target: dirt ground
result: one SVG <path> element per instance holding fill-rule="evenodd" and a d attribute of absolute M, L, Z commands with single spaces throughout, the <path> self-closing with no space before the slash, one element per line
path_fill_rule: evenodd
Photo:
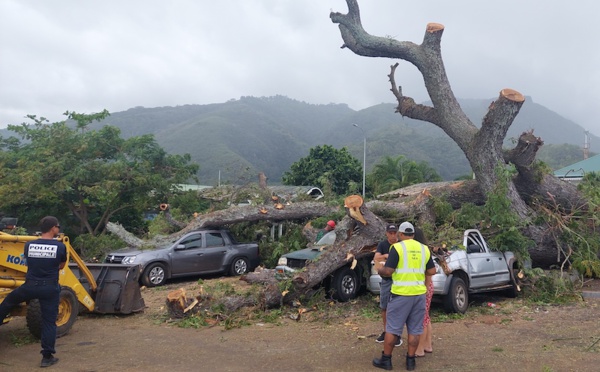
<path fill-rule="evenodd" d="M 378 316 L 366 317 L 356 304 L 330 304 L 337 308 L 326 318 L 317 319 L 308 315 L 295 322 L 285 311 L 277 324 L 257 322 L 227 331 L 221 326 L 197 328 L 181 328 L 165 319 L 164 301 L 169 290 L 184 287 L 191 293 L 198 289 L 196 281 L 172 283 L 162 288 L 147 289 L 142 292 L 147 306 L 146 312 L 127 316 L 81 315 L 69 334 L 57 340 L 57 356 L 61 361 L 50 369 L 81 372 L 104 371 L 354 371 L 379 370 L 371 365 L 372 359 L 380 355 L 383 346 L 374 342 L 382 327 Z M 590 297 L 572 305 L 550 306 L 528 306 L 520 299 L 509 299 L 497 296 L 474 297 L 466 317 L 455 319 L 437 311 L 433 326 L 434 352 L 417 359 L 417 371 L 597 371 L 600 364 L 600 298 Z M 39 342 L 31 340 L 23 318 L 17 318 L 0 328 L 0 371 L 29 371 L 37 369 L 41 358 Z M 404 370 L 404 356 L 407 350 L 404 345 L 394 350 L 393 359 L 394 370 Z M 587 284 L 586 291 L 600 291 L 600 279 Z M 375 296 L 368 294 L 360 301 L 378 301 Z M 234 282 L 237 278 L 215 278 L 204 281 L 222 280 Z M 492 302 L 497 306 L 489 307 L 487 302 Z"/>

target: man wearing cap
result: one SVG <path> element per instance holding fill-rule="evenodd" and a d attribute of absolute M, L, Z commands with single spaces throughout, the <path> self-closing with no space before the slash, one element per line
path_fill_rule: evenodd
<path fill-rule="evenodd" d="M 401 335 L 405 324 L 407 328 L 408 338 L 408 343 L 406 359 L 406 370 L 412 370 L 416 368 L 415 352 L 418 346 L 420 336 L 423 332 L 423 321 L 425 313 L 426 295 L 425 276 L 433 276 L 436 271 L 430 252 L 427 246 L 414 240 L 415 228 L 410 222 L 403 222 L 398 229 L 400 242 L 393 244 L 390 250 L 388 257 L 384 266 L 377 269 L 381 277 L 391 277 L 392 281 L 391 292 L 386 312 L 386 331 L 384 341 L 384 348 L 381 358 L 374 358 L 372 364 L 377 367 L 388 370 L 392 370 L 392 354 L 398 335 Z"/>
<path fill-rule="evenodd" d="M 38 299 L 41 309 L 41 337 L 42 353 L 41 367 L 48 367 L 57 363 L 58 359 L 53 356 L 56 352 L 55 347 L 57 326 L 56 322 L 58 314 L 60 298 L 59 271 L 63 269 L 66 264 L 67 258 L 66 246 L 60 241 L 54 239 L 60 232 L 60 225 L 58 219 L 52 216 L 46 216 L 40 221 L 41 238 L 24 243 L 24 254 L 28 268 L 24 284 L 9 293 L 0 305 L 0 325 L 12 308 L 23 302 L 28 302 L 33 299 Z"/>
<path fill-rule="evenodd" d="M 329 220 L 326 225 L 324 229 L 320 230 L 317 234 L 316 239 L 315 237 L 315 242 L 317 242 L 326 234 L 331 231 L 335 229 L 336 223 L 335 225 L 335 221 L 331 220 Z"/>
<path fill-rule="evenodd" d="M 386 226 L 386 238 L 388 239 L 382 241 L 378 244 L 376 252 L 374 256 L 374 261 L 377 268 L 384 265 L 388 257 L 389 252 L 392 245 L 398 242 L 398 229 L 396 225 L 392 224 Z M 379 343 L 384 343 L 386 324 L 386 311 L 392 284 L 392 277 L 382 277 L 380 285 L 380 305 L 383 324 L 383 331 L 375 341 Z M 402 341 L 401 337 L 398 337 L 395 346 L 397 347 L 402 345 Z"/>

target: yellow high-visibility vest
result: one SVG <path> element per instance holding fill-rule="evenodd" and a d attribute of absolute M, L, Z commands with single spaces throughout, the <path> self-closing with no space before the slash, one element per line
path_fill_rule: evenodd
<path fill-rule="evenodd" d="M 413 239 L 409 239 L 394 244 L 390 249 L 395 249 L 398 253 L 399 258 L 397 267 L 392 275 L 392 279 L 393 283 L 391 289 L 392 294 L 407 296 L 413 296 L 425 294 L 427 290 L 425 284 L 425 275 L 426 265 L 430 257 L 430 252 L 428 247 Z"/>

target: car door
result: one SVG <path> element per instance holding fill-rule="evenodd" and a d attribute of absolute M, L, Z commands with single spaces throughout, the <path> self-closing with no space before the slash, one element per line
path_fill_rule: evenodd
<path fill-rule="evenodd" d="M 201 272 L 213 272 L 220 271 L 225 264 L 224 260 L 229 248 L 225 245 L 225 241 L 220 231 L 209 231 L 204 233 L 205 241 L 205 245 L 201 250 L 200 259 L 198 263 Z"/>
<path fill-rule="evenodd" d="M 200 267 L 199 262 L 201 261 L 203 242 L 203 237 L 201 232 L 196 232 L 185 236 L 173 246 L 171 254 L 171 271 L 174 276 L 200 272 Z"/>
<path fill-rule="evenodd" d="M 510 283 L 510 275 L 508 267 L 503 252 L 490 252 L 491 259 L 493 263 L 495 276 L 494 277 L 493 284 L 497 285 L 501 284 Z"/>
<path fill-rule="evenodd" d="M 469 265 L 471 280 L 471 288 L 480 288 L 493 285 L 494 281 L 494 265 L 492 260 L 488 253 L 484 252 L 480 252 L 478 253 L 469 253 L 467 254 Z"/>
<path fill-rule="evenodd" d="M 494 263 L 491 256 L 486 250 L 485 244 L 480 234 L 473 231 L 468 234 L 465 240 L 465 244 L 467 248 L 467 258 L 469 262 L 470 279 L 471 281 L 470 288 L 481 288 L 490 286 L 494 284 L 494 278 L 495 272 Z M 477 247 L 480 249 L 470 249 L 470 247 Z"/>

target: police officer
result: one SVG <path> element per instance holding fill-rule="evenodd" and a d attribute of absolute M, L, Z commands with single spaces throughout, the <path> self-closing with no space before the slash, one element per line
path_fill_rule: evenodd
<path fill-rule="evenodd" d="M 0 324 L 12 308 L 24 302 L 34 299 L 39 299 L 42 315 L 42 325 L 41 336 L 42 356 L 41 367 L 48 367 L 58 362 L 58 358 L 55 358 L 56 324 L 58 312 L 60 293 L 60 287 L 58 283 L 59 271 L 65 266 L 67 259 L 66 246 L 61 242 L 53 239 L 60 233 L 60 224 L 56 217 L 46 216 L 40 222 L 41 238 L 26 243 L 24 247 L 24 254 L 28 268 L 25 283 L 11 292 L 0 305 Z"/>
<path fill-rule="evenodd" d="M 412 370 L 416 368 L 415 353 L 419 342 L 419 338 L 423 331 L 423 321 L 425 313 L 426 295 L 425 276 L 433 276 L 436 271 L 430 252 L 427 246 L 414 240 L 415 228 L 410 222 L 404 222 L 398 227 L 399 237 L 399 242 L 391 246 L 388 258 L 384 266 L 378 269 L 379 276 L 392 278 L 391 294 L 387 306 L 387 314 L 386 331 L 384 341 L 384 348 L 381 358 L 373 358 L 373 366 L 388 370 L 392 369 L 391 357 L 397 338 L 401 336 L 405 323 L 407 328 L 408 338 L 406 361 L 406 370 Z"/>

